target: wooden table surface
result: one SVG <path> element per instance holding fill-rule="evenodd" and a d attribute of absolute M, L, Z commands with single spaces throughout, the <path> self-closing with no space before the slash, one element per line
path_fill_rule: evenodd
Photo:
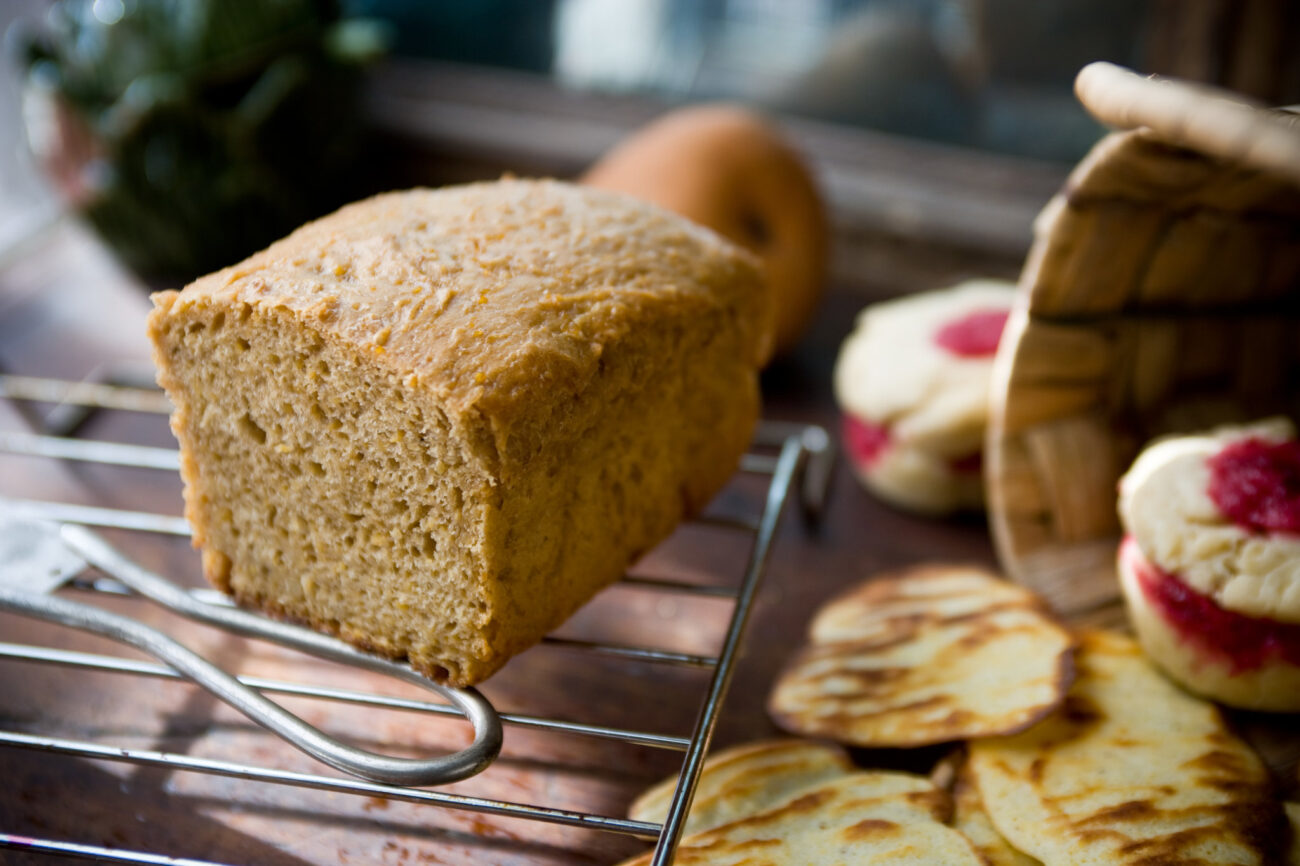
<path fill-rule="evenodd" d="M 646 845 L 628 837 L 360 796 L 289 789 L 263 783 L 0 748 L 0 831 L 244 864 L 373 863 L 612 863 Z M 762 707 L 775 673 L 800 641 L 809 615 L 823 600 L 872 573 L 926 560 L 995 563 L 983 520 L 930 521 L 890 510 L 859 489 L 842 462 L 836 468 L 828 508 L 820 526 L 806 526 L 792 508 L 780 532 L 715 740 L 715 747 L 776 734 Z M 0 661 L 0 728 L 334 775 L 187 684 Z M 4 372 L 82 378 L 107 361 L 145 363 L 145 292 L 74 224 L 61 224 L 0 273 L 0 367 Z M 482 689 L 500 709 L 679 735 L 689 734 L 707 678 L 703 672 L 591 657 L 541 646 L 516 659 Z M 635 793 L 678 767 L 678 753 L 508 727 L 502 758 L 489 770 L 452 791 L 621 816 Z M 726 600 L 701 601 L 660 593 L 613 587 L 562 629 L 567 636 L 671 647 L 687 652 L 716 653 L 731 606 Z M 0 494 L 180 514 L 180 482 L 169 473 L 0 456 Z M 867 296 L 832 289 L 802 351 L 764 377 L 768 418 L 836 426 L 829 382 L 835 351 Z M 243 672 L 416 696 L 414 689 L 190 625 L 125 599 L 111 605 L 177 633 L 212 660 Z M 463 723 L 303 700 L 285 703 L 335 733 L 381 749 L 440 748 L 467 740 Z M 651 568 L 690 580 L 737 581 L 747 547 L 689 528 L 652 556 Z M 197 557 L 184 539 L 144 538 L 120 531 L 110 536 L 138 559 L 188 585 L 200 585 Z M 109 412 L 95 416 L 82 436 L 170 447 L 174 444 L 162 416 Z M 132 652 L 76 632 L 0 615 L 0 639 L 132 656 Z M 862 763 L 925 769 L 944 752 L 859 753 Z M 14 404 L 0 400 L 0 430 L 27 429 Z M 754 499 L 754 484 L 740 483 L 730 494 L 738 504 Z M 47 862 L 1 849 L 0 863 Z M 881 286 L 880 297 L 909 287 Z"/>

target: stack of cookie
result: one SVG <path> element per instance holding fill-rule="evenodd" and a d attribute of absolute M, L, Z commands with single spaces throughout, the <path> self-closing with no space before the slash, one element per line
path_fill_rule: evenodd
<path fill-rule="evenodd" d="M 988 396 L 994 357 L 1016 294 L 1013 284 L 980 279 L 939 291 L 922 293 L 867 307 L 860 315 L 855 330 L 843 344 L 834 374 L 835 395 L 843 413 L 843 442 L 858 479 L 882 499 L 904 509 L 932 515 L 983 508 L 982 450 L 988 415 Z"/>
<path fill-rule="evenodd" d="M 1219 428 L 1206 434 L 1170 437 L 1148 447 L 1121 481 L 1120 515 L 1127 533 L 1119 552 L 1119 573 L 1130 616 L 1146 652 L 1169 675 L 1195 692 L 1230 705 L 1257 710 L 1300 712 L 1300 445 L 1291 422 L 1278 418 L 1248 426 Z"/>
<path fill-rule="evenodd" d="M 696 799 L 674 862 L 681 864 L 818 864 L 907 862 L 978 866 L 983 862 L 969 839 L 945 823 L 950 810 L 947 794 L 927 777 L 907 773 L 857 770 L 841 747 L 808 741 L 786 740 L 754 743 L 716 754 L 703 767 Z M 676 782 L 674 777 L 650 790 L 633 804 L 628 815 L 635 820 L 664 821 Z M 621 866 L 643 866 L 651 861 L 648 853 Z"/>

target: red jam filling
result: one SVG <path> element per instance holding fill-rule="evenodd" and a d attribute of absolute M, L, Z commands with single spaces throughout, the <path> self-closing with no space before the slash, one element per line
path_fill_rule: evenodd
<path fill-rule="evenodd" d="M 866 422 L 846 414 L 843 419 L 843 438 L 847 451 L 855 463 L 860 466 L 869 466 L 875 463 L 889 446 L 891 439 L 888 426 Z"/>
<path fill-rule="evenodd" d="M 972 312 L 943 326 L 934 336 L 934 343 L 960 357 L 985 357 L 995 354 L 1009 315 L 1009 310 L 982 310 Z"/>
<path fill-rule="evenodd" d="M 1248 438 L 1228 445 L 1208 461 L 1210 472 L 1209 495 L 1221 512 L 1243 529 L 1258 534 L 1277 533 L 1300 534 L 1300 441 L 1271 442 L 1260 438 Z"/>
<path fill-rule="evenodd" d="M 866 467 L 873 465 L 892 444 L 892 437 L 888 426 L 864 421 L 846 414 L 843 419 L 843 430 L 842 434 L 846 449 L 856 465 Z M 949 461 L 949 468 L 956 474 L 970 474 L 979 475 L 982 471 L 982 453 L 978 452 L 972 455 L 954 459 Z"/>
<path fill-rule="evenodd" d="M 1257 669 L 1275 659 L 1294 665 L 1300 665 L 1300 624 L 1285 623 L 1267 618 L 1250 617 L 1224 609 L 1208 597 L 1194 590 L 1175 575 L 1163 571 L 1145 557 L 1132 537 L 1125 537 L 1119 555 L 1135 576 L 1144 595 L 1182 639 L 1196 648 L 1203 656 L 1227 665 L 1234 674 Z"/>

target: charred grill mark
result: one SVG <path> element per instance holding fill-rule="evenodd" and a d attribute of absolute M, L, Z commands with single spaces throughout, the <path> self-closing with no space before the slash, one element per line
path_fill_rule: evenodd
<path fill-rule="evenodd" d="M 1197 781 L 1224 790 L 1239 791 L 1244 787 L 1260 787 L 1264 785 L 1265 779 L 1262 769 L 1253 758 L 1245 753 L 1229 739 L 1211 736 L 1210 740 L 1216 746 L 1184 765 L 1197 772 Z"/>
<path fill-rule="evenodd" d="M 784 813 L 790 813 L 811 812 L 815 811 L 823 805 L 834 798 L 834 793 L 827 791 L 813 791 L 797 798 L 777 811 Z"/>
<path fill-rule="evenodd" d="M 1103 842 L 1110 842 L 1118 846 L 1128 845 L 1131 841 L 1131 837 L 1113 828 L 1104 827 L 1090 828 L 1069 827 L 1068 831 L 1079 840 L 1088 845 L 1096 846 Z M 1195 866 L 1195 864 L 1184 863 L 1180 861 L 1179 866 Z M 1126 861 L 1125 866 L 1130 866 Z"/>
<path fill-rule="evenodd" d="M 872 838 L 877 838 L 883 835 L 890 835 L 898 833 L 901 829 L 900 825 L 894 822 L 881 819 L 864 819 L 842 830 L 841 834 L 846 841 L 854 842 Z"/>
<path fill-rule="evenodd" d="M 983 624 L 986 620 L 997 619 L 1002 615 L 1019 612 L 1036 617 L 1044 616 L 1044 611 L 1018 600 L 1007 600 L 981 604 L 959 612 L 940 613 L 932 611 L 891 612 L 865 606 L 860 609 L 839 611 L 827 620 L 841 630 L 847 630 L 856 618 L 865 618 L 869 621 L 871 638 L 863 636 L 862 641 L 881 646 L 888 646 L 915 635 L 922 630 L 950 628 L 971 623 Z"/>
<path fill-rule="evenodd" d="M 877 637 L 862 639 L 846 639 L 813 646 L 808 653 L 808 659 L 820 659 L 880 652 L 911 642 L 921 630 L 918 623 L 915 627 L 910 627 L 905 630 L 893 628 L 879 629 L 881 633 Z"/>
<path fill-rule="evenodd" d="M 949 697 L 944 695 L 938 695 L 902 704 L 874 707 L 871 715 L 876 718 L 891 714 L 905 714 L 914 713 L 920 710 L 942 707 L 949 703 Z M 863 719 L 862 711 L 851 706 L 834 712 L 818 716 L 819 720 L 824 722 L 833 721 L 837 723 L 850 725 Z M 966 710 L 956 709 L 951 713 L 964 713 Z M 928 724 L 918 718 L 917 724 Z"/>
<path fill-rule="evenodd" d="M 1075 736 L 1081 735 L 1085 730 L 1098 724 L 1105 719 L 1105 713 L 1090 699 L 1080 694 L 1071 694 L 1066 696 L 1058 712 L 1062 718 L 1072 725 L 1081 729 Z"/>
<path fill-rule="evenodd" d="M 949 645 L 948 654 L 958 651 L 965 652 L 974 650 L 1002 636 L 1006 631 L 988 623 L 977 623 L 972 624 L 970 629 L 953 644 Z"/>
<path fill-rule="evenodd" d="M 1120 846 L 1117 851 L 1125 856 L 1125 862 L 1138 866 L 1194 866 L 1201 864 L 1208 866 L 1217 861 L 1209 861 L 1194 855 L 1196 849 L 1224 843 L 1233 838 L 1222 826 L 1212 825 L 1187 828 L 1166 834 L 1157 838 L 1133 840 Z M 1267 854 L 1261 863 L 1281 863 Z M 1265 850 L 1261 847 L 1255 850 Z"/>
<path fill-rule="evenodd" d="M 903 799 L 913 805 L 926 810 L 938 821 L 946 823 L 951 819 L 953 808 L 953 800 L 944 792 L 938 789 L 931 789 L 910 792 L 903 795 Z"/>
<path fill-rule="evenodd" d="M 850 680 L 862 690 L 878 690 L 881 685 L 896 682 L 907 677 L 911 673 L 910 669 L 897 667 L 881 668 L 860 668 L 838 667 L 808 678 L 809 686 L 820 684 L 828 680 Z M 823 696 L 826 697 L 843 697 L 851 699 L 860 695 L 844 695 L 846 696 Z M 819 693 L 818 698 L 824 697 Z"/>
<path fill-rule="evenodd" d="M 1170 813 L 1161 809 L 1149 800 L 1131 800 L 1097 811 L 1093 815 L 1079 818 L 1075 822 L 1077 826 L 1086 827 L 1090 825 L 1129 822 L 1137 821 L 1142 822 L 1152 821 Z"/>
<path fill-rule="evenodd" d="M 991 617 L 995 617 L 999 614 L 1010 612 L 1029 612 L 1037 615 L 1041 613 L 1034 606 L 1017 599 L 1015 600 L 1008 599 L 989 603 L 985 603 L 973 609 L 957 613 L 944 614 L 932 616 L 933 621 L 943 625 L 955 625 L 973 621 L 980 622 Z"/>
<path fill-rule="evenodd" d="M 794 815 L 804 815 L 818 812 L 824 807 L 828 807 L 836 798 L 837 794 L 835 790 L 818 789 L 803 795 L 781 807 L 762 812 L 738 820 L 727 826 L 734 828 L 741 826 L 752 829 L 760 828 L 765 825 L 774 824 L 780 825 Z"/>
<path fill-rule="evenodd" d="M 982 718 L 975 712 L 958 707 L 950 710 L 942 715 L 933 715 L 916 719 L 914 723 L 917 727 L 926 729 L 940 733 L 952 731 L 960 731 L 974 728 L 975 723 Z M 900 711 L 909 712 L 914 712 L 913 707 L 902 707 Z M 952 738 L 955 739 L 959 736 L 955 733 Z"/>

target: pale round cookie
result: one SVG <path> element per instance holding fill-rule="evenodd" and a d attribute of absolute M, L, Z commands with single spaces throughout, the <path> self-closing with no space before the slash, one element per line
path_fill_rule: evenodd
<path fill-rule="evenodd" d="M 1300 712 L 1300 667 L 1275 658 L 1250 669 L 1236 670 L 1225 660 L 1197 650 L 1155 604 L 1143 589 L 1139 574 L 1152 567 L 1130 537 L 1121 548 L 1118 564 L 1121 585 L 1131 620 L 1145 654 L 1169 676 L 1193 692 L 1228 705 L 1257 710 L 1291 712 Z"/>
<path fill-rule="evenodd" d="M 1225 515 L 1209 494 L 1211 479 L 1210 460 L 1233 443 L 1249 439 L 1279 442 L 1295 438 L 1295 427 L 1286 419 L 1271 419 L 1251 426 L 1222 428 L 1200 435 L 1167 438 L 1147 448 L 1120 482 L 1119 518 L 1147 558 L 1164 571 L 1179 576 L 1194 591 L 1208 596 L 1225 609 L 1253 617 L 1267 617 L 1300 624 L 1300 535 L 1249 531 Z"/>
<path fill-rule="evenodd" d="M 845 448 L 859 478 L 880 497 L 903 508 L 934 514 L 983 507 L 983 491 L 979 462 L 988 415 L 988 390 L 998 340 L 1017 293 L 1013 284 L 991 280 L 973 280 L 948 289 L 917 294 L 870 306 L 860 314 L 855 329 L 841 348 L 834 375 L 835 395 L 846 417 Z"/>
<path fill-rule="evenodd" d="M 1204 434 L 1165 439 L 1147 448 L 1120 482 L 1119 512 L 1128 536 L 1121 546 L 1118 569 L 1130 616 L 1145 652 L 1171 677 L 1193 691 L 1234 706 L 1268 711 L 1300 711 L 1300 531 L 1300 488 L 1300 453 L 1294 448 L 1295 428 L 1286 419 L 1272 419 L 1249 426 L 1221 428 Z"/>
<path fill-rule="evenodd" d="M 873 432 L 851 416 L 844 418 L 843 442 L 855 476 L 879 497 L 900 507 L 923 514 L 940 515 L 983 508 L 984 503 L 983 479 L 978 461 L 955 462 L 932 454 L 922 449 L 896 443 L 869 454 Z"/>

